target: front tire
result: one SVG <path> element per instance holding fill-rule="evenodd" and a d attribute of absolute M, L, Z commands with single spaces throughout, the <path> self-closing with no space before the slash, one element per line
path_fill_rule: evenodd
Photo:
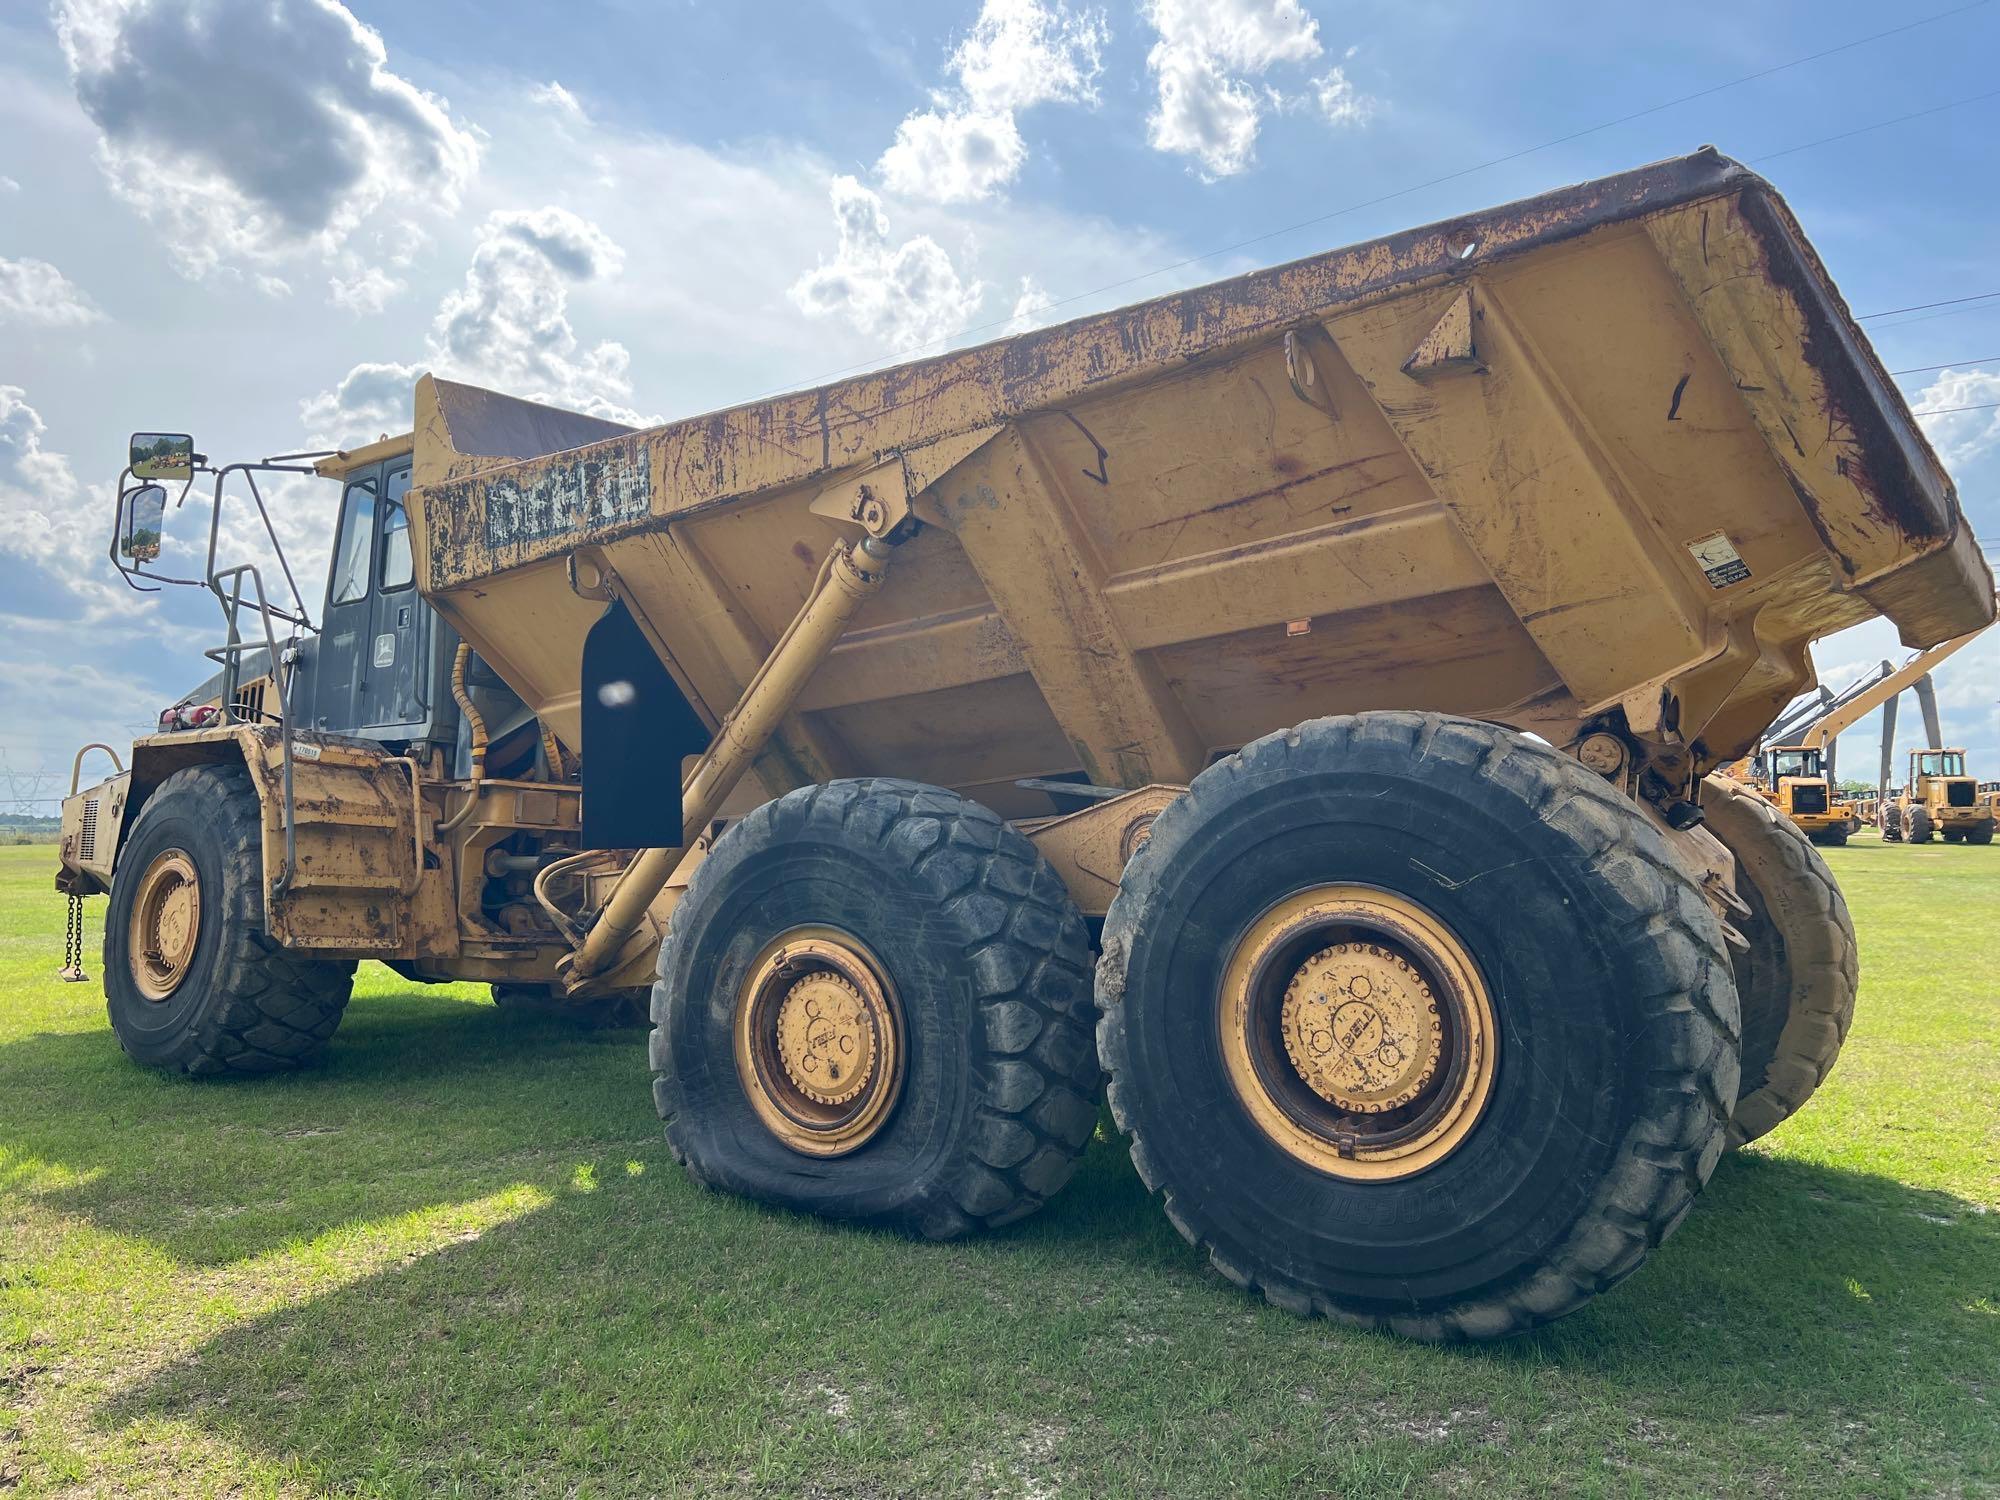
<path fill-rule="evenodd" d="M 103 969 L 110 1022 L 125 1052 L 141 1065 L 193 1075 L 275 1072 L 299 1067 L 315 1057 L 338 1025 L 351 991 L 354 962 L 302 958 L 279 945 L 264 932 L 261 812 L 248 772 L 239 766 L 208 765 L 181 770 L 166 778 L 143 806 L 119 857 L 105 924 Z"/>
<path fill-rule="evenodd" d="M 733 823 L 698 869 L 671 920 L 653 992 L 655 1099 L 676 1157 L 700 1183 L 783 1206 L 943 1240 L 1024 1217 L 1065 1184 L 1095 1128 L 1101 1076 L 1091 1035 L 1090 936 L 1061 879 L 1033 846 L 991 812 L 951 792 L 906 781 L 869 778 L 798 789 Z"/>
<path fill-rule="evenodd" d="M 1908 842 L 1915 844 L 1925 844 L 1930 842 L 1934 829 L 1933 821 L 1927 809 L 1923 807 L 1915 807 L 1910 810 L 1908 817 Z"/>
<path fill-rule="evenodd" d="M 1502 1336 L 1565 1315 L 1627 1275 L 1680 1223 L 1717 1161 L 1738 1083 L 1737 1001 L 1717 919 L 1645 815 L 1568 757 L 1497 726 L 1435 715 L 1374 713 L 1315 721 L 1256 742 L 1207 770 L 1156 821 L 1108 913 L 1099 972 L 1099 1050 L 1111 1075 L 1110 1103 L 1139 1173 L 1181 1231 L 1226 1276 L 1280 1306 L 1429 1339 Z M 1486 1073 L 1469 1129 L 1459 1087 Z M 1268 991 L 1291 974 L 1273 1019 Z M 1313 908 L 1334 919 L 1314 930 Z"/>

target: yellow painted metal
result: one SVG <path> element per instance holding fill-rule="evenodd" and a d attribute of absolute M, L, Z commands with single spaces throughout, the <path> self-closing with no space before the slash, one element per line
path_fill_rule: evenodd
<path fill-rule="evenodd" d="M 1832 712 L 1809 727 L 1798 739 L 1799 745 L 1821 750 L 1846 729 L 1915 683 L 1926 674 L 1982 634 L 1987 627 L 1981 626 L 1914 655 L 1892 673 L 1862 693 L 1841 704 Z"/>
<path fill-rule="evenodd" d="M 1120 787 L 1184 780 L 1218 753 L 1318 714 L 1391 707 L 1465 712 L 1569 743 L 1618 719 L 1639 763 L 1688 788 L 1696 772 L 1742 755 L 1811 675 L 1810 640 L 1881 613 L 1921 647 L 1992 619 L 1991 583 L 1946 476 L 1780 200 L 1754 173 L 1707 152 L 974 349 L 646 430 L 539 444 L 505 437 L 505 398 L 429 379 L 418 387 L 414 532 L 425 591 L 572 747 L 581 750 L 575 661 L 599 607 L 570 587 L 568 557 L 595 557 L 711 723 L 721 721 L 810 591 L 830 533 L 915 518 L 895 576 L 811 676 L 758 762 L 753 799 L 836 774 L 897 774 L 955 788 L 1017 818 L 1050 811 L 1015 780 L 1069 774 Z M 554 419 L 522 403 L 524 432 Z"/>
<path fill-rule="evenodd" d="M 146 1000 L 157 1003 L 167 1001 L 178 990 L 198 945 L 202 911 L 200 879 L 190 855 L 173 847 L 156 855 L 139 877 L 139 886 L 131 911 L 127 945 L 135 987 Z"/>
<path fill-rule="evenodd" d="M 1500 1033 L 1491 996 L 1473 958 L 1454 933 L 1422 906 L 1394 892 L 1355 885 L 1328 885 L 1299 892 L 1271 908 L 1237 941 L 1225 967 L 1217 1004 L 1220 1047 L 1233 1092 L 1252 1122 L 1281 1150 L 1319 1171 L 1355 1181 L 1386 1181 L 1413 1175 L 1443 1160 L 1467 1140 L 1479 1121 L 1497 1076 Z"/>
<path fill-rule="evenodd" d="M 640 928 L 644 916 L 702 830 L 720 812 L 724 802 L 790 710 L 805 682 L 838 640 L 859 608 L 882 584 L 892 548 L 870 539 L 835 545 L 804 605 L 774 646 L 682 786 L 683 834 L 679 847 L 641 850 L 627 869 L 565 972 L 571 981 L 582 981 L 611 967 Z"/>
<path fill-rule="evenodd" d="M 1079 910 L 1090 916 L 1104 916 L 1116 894 L 1125 866 L 1148 838 L 1154 818 L 1186 788 L 1176 785 L 1155 783 L 1063 816 L 1019 821 L 1017 825 L 1062 878 Z"/>
<path fill-rule="evenodd" d="M 732 1027 L 736 1067 L 748 1101 L 766 1128 L 790 1149 L 815 1158 L 845 1155 L 868 1143 L 889 1120 L 899 1096 L 906 1051 L 900 1003 L 883 967 L 867 947 L 851 935 L 829 927 L 802 926 L 779 936 L 757 956 L 734 997 Z"/>
<path fill-rule="evenodd" d="M 1443 1023 L 1437 1000 L 1423 976 L 1403 957 L 1377 943 L 1344 942 L 1318 952 L 1297 969 L 1283 995 L 1280 1023 L 1286 1053 L 1294 1068 L 1317 1095 L 1349 1114 L 1380 1114 L 1409 1105 L 1436 1077 L 1444 1052 Z"/>

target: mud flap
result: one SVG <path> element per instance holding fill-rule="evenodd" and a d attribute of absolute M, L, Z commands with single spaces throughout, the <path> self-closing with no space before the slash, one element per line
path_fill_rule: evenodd
<path fill-rule="evenodd" d="M 582 688 L 583 767 L 582 840 L 589 850 L 679 846 L 682 833 L 681 762 L 707 749 L 709 731 L 657 656 L 622 601 L 613 601 L 588 633 L 583 651 Z"/>

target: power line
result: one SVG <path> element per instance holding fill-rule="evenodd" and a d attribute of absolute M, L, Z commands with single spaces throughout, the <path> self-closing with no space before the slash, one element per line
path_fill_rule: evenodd
<path fill-rule="evenodd" d="M 1962 412 L 2000 409 L 2000 401 L 1965 405 L 1924 409 L 1913 409 L 1912 415 L 1917 417 Z"/>
<path fill-rule="evenodd" d="M 1129 286 L 1484 171 L 1689 103 L 1985 7 L 1993 0 L 1972 0 L 1965 4 L 1753 72 L 1390 192 L 1242 239 L 1231 244 L 1050 301 L 1041 309 L 1045 312 Z M 760 392 L 748 399 L 814 387 L 851 372 L 869 369 L 884 359 L 915 355 L 933 348 L 948 348 L 954 339 L 1003 328 L 1013 319 L 1009 315 L 897 351 L 892 351 L 812 377 Z M 1825 142 L 1809 142 L 1776 154 L 1790 154 Z M 1865 128 L 1880 129 L 1896 120 Z"/>
<path fill-rule="evenodd" d="M 1992 291 L 1985 293 L 1931 302 L 1866 314 L 1857 315 L 1857 321 L 1874 319 L 1930 309 L 1948 307 L 2000 298 L 2000 291 Z"/>
<path fill-rule="evenodd" d="M 1750 164 L 1759 164 L 1835 142 L 1844 140 L 1996 97 L 2000 97 L 2000 88 L 1991 91 L 1919 110 L 1759 156 L 1749 158 Z"/>
<path fill-rule="evenodd" d="M 1900 376 L 2000 362 L 2000 355 L 1962 359 L 1929 366 L 1904 368 L 1887 372 L 1892 376 Z"/>

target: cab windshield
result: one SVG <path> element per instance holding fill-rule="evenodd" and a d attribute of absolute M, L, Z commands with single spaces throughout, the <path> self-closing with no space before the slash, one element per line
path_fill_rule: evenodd
<path fill-rule="evenodd" d="M 1965 775 L 1963 751 L 1949 750 L 1943 751 L 1922 752 L 1917 756 L 1920 775 L 1952 777 Z"/>
<path fill-rule="evenodd" d="M 1773 750 L 1771 754 L 1772 778 L 1815 778 L 1821 775 L 1821 756 L 1819 751 L 1813 749 L 1794 748 Z"/>

